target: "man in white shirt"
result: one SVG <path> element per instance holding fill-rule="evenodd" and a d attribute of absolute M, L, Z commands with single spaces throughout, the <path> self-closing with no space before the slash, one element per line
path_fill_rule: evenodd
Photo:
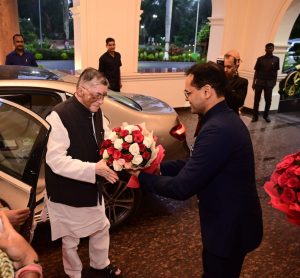
<path fill-rule="evenodd" d="M 79 78 L 75 95 L 64 102 L 56 106 L 47 118 L 52 127 L 49 137 L 46 156 L 46 167 L 45 172 L 47 193 L 48 197 L 47 204 L 51 227 L 52 240 L 62 237 L 62 249 L 64 269 L 68 276 L 74 278 L 81 278 L 82 264 L 77 252 L 77 248 L 81 238 L 89 236 L 90 271 L 106 275 L 106 277 L 121 277 L 121 270 L 110 263 L 108 256 L 109 244 L 109 230 L 110 224 L 105 214 L 105 208 L 102 193 L 102 186 L 105 181 L 113 183 L 118 180 L 117 174 L 107 166 L 105 161 L 101 159 L 99 152 L 99 146 L 104 138 L 105 132 L 110 131 L 100 108 L 107 93 L 108 85 L 107 79 L 95 69 L 87 68 L 82 73 Z"/>

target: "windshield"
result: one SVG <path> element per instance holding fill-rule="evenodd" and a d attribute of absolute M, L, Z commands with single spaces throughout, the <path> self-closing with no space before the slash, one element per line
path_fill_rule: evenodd
<path fill-rule="evenodd" d="M 58 80 L 59 78 L 58 76 L 50 71 L 36 67 L 20 66 L 7 65 L 4 65 L 0 66 L 0 79 L 4 80 L 11 79 L 29 79 L 36 80 L 40 79 L 45 80 Z"/>
<path fill-rule="evenodd" d="M 142 108 L 138 103 L 131 99 L 125 96 L 120 94 L 120 93 L 112 91 L 109 91 L 108 93 L 108 97 L 113 100 L 124 105 L 137 111 L 142 111 Z"/>

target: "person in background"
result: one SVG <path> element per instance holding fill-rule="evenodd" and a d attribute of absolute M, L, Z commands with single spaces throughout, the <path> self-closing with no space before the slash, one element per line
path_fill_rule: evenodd
<path fill-rule="evenodd" d="M 272 96 L 272 90 L 276 84 L 277 78 L 277 72 L 280 68 L 279 65 L 280 61 L 278 57 L 273 55 L 274 47 L 274 43 L 267 43 L 265 46 L 265 55 L 258 58 L 254 67 L 255 71 L 252 87 L 255 92 L 253 112 L 252 122 L 258 121 L 259 109 L 259 104 L 262 92 L 264 90 L 265 107 L 263 117 L 267 123 L 271 122 L 269 115 L 269 111 L 271 106 Z"/>
<path fill-rule="evenodd" d="M 6 56 L 6 59 L 5 64 L 8 65 L 18 65 L 29 66 L 38 67 L 38 66 L 34 57 L 33 54 L 28 51 L 27 52 L 24 48 L 24 39 L 23 35 L 19 34 L 15 34 L 13 37 L 13 42 L 15 49 L 15 50 L 10 53 Z"/>
<path fill-rule="evenodd" d="M 247 93 L 248 84 L 248 80 L 239 76 L 238 71 L 239 66 L 241 61 L 239 52 L 236 50 L 229 50 L 224 56 L 223 64 L 225 73 L 228 81 L 226 86 L 225 93 L 225 99 L 228 105 L 233 111 L 239 115 L 239 109 L 244 105 L 244 101 L 246 97 Z M 197 136 L 201 127 L 201 120 L 199 116 L 197 125 L 195 129 L 194 137 Z"/>
<path fill-rule="evenodd" d="M 109 89 L 114 90 L 112 91 L 120 92 L 120 90 L 122 86 L 121 80 L 120 67 L 122 66 L 121 57 L 120 53 L 115 51 L 116 43 L 115 45 L 115 40 L 112 38 L 107 38 L 106 40 L 106 44 L 107 52 L 104 53 L 99 59 L 99 72 L 102 72 L 108 80 L 109 82 Z"/>
<path fill-rule="evenodd" d="M 228 82 L 226 87 L 225 96 L 226 101 L 229 107 L 239 115 L 239 110 L 244 104 L 247 93 L 248 84 L 248 80 L 239 76 L 238 71 L 239 66 L 241 61 L 239 52 L 235 50 L 229 50 L 224 56 L 224 69 Z"/>
<path fill-rule="evenodd" d="M 118 175 L 106 165 L 99 152 L 99 148 L 105 136 L 109 130 L 107 122 L 100 108 L 104 101 L 108 88 L 108 81 L 97 69 L 87 68 L 81 74 L 78 80 L 75 95 L 54 107 L 47 120 L 51 125 L 46 155 L 45 177 L 47 196 L 46 204 L 48 210 L 51 228 L 52 241 L 62 237 L 62 251 L 64 270 L 69 277 L 81 278 L 82 264 L 77 252 L 81 237 L 89 237 L 90 275 L 103 275 L 107 277 L 121 277 L 121 270 L 112 264 L 108 258 L 109 244 L 109 233 L 110 223 L 106 216 L 104 200 L 102 194 L 102 187 L 105 182 L 115 183 L 118 179 Z"/>
<path fill-rule="evenodd" d="M 202 259 L 204 273 L 203 278 L 238 278 L 240 274 L 245 255 L 259 246 L 262 239 L 263 228 L 262 221 L 262 213 L 256 187 L 253 147 L 248 129 L 238 115 L 229 108 L 224 97 L 227 80 L 223 68 L 215 63 L 210 62 L 202 64 L 196 64 L 187 71 L 184 94 L 190 104 L 192 113 L 201 115 L 201 128 L 195 142 L 191 157 L 184 161 L 180 160 L 164 162 L 160 166 L 161 176 L 138 171 L 128 171 L 137 177 L 142 189 L 162 196 L 179 200 L 186 200 L 196 194 L 198 201 L 203 248 Z"/>
<path fill-rule="evenodd" d="M 43 278 L 42 268 L 38 261 L 38 256 L 34 249 L 30 245 L 12 226 L 10 222 L 4 212 L 0 210 L 0 218 L 1 222 L 0 229 L 0 247 L 8 256 L 13 263 L 13 265 L 16 271 L 14 278 Z"/>

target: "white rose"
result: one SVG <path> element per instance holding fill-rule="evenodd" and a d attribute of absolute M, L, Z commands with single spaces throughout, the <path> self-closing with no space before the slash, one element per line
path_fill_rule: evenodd
<path fill-rule="evenodd" d="M 135 155 L 132 160 L 132 163 L 136 165 L 139 165 L 143 160 L 142 156 L 138 154 L 139 155 Z"/>
<path fill-rule="evenodd" d="M 132 163 L 130 162 L 125 162 L 124 166 L 126 170 L 127 169 L 132 169 Z"/>
<path fill-rule="evenodd" d="M 109 134 L 108 139 L 110 139 L 113 143 L 118 137 L 115 131 L 113 131 Z"/>
<path fill-rule="evenodd" d="M 113 167 L 115 171 L 121 171 L 123 168 L 123 166 L 119 164 L 120 163 L 116 160 L 114 160 L 113 163 Z"/>
<path fill-rule="evenodd" d="M 134 144 L 130 145 L 129 150 L 130 153 L 134 156 L 139 154 L 139 145 L 136 143 L 132 143 Z"/>
<path fill-rule="evenodd" d="M 104 150 L 103 155 L 102 154 L 103 159 L 108 159 L 109 158 L 109 154 L 108 154 L 107 150 Z"/>
<path fill-rule="evenodd" d="M 139 130 L 139 128 L 137 126 L 133 125 L 128 125 L 124 127 L 124 130 L 128 130 L 130 134 L 131 133 L 133 132 L 131 131 Z"/>
<path fill-rule="evenodd" d="M 118 139 L 115 140 L 114 144 L 114 148 L 118 149 L 119 150 L 123 149 L 122 148 L 123 139 L 118 138 Z"/>
<path fill-rule="evenodd" d="M 117 160 L 119 164 L 123 166 L 124 164 L 125 166 L 125 159 L 120 158 L 120 159 Z"/>
<path fill-rule="evenodd" d="M 144 137 L 143 144 L 148 148 L 150 148 L 153 142 L 153 139 L 150 137 Z"/>
<path fill-rule="evenodd" d="M 132 143 L 133 139 L 132 135 L 128 135 L 123 139 L 127 142 L 130 143 Z"/>

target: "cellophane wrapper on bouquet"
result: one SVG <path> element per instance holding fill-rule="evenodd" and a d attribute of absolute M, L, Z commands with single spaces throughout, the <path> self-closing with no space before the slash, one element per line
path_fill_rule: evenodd
<path fill-rule="evenodd" d="M 285 213 L 289 222 L 296 225 L 300 225 L 300 152 L 296 152 L 298 153 L 291 154 L 284 157 L 281 162 L 278 163 L 275 170 L 272 174 L 270 180 L 263 185 L 265 190 L 271 198 L 270 202 L 273 207 Z"/>
<path fill-rule="evenodd" d="M 141 169 L 149 167 L 156 157 L 160 149 L 156 145 L 156 141 L 153 135 L 153 131 L 148 131 L 144 123 L 132 125 L 125 122 L 119 127 L 115 127 L 112 131 L 108 136 L 108 139 L 104 140 L 102 144 L 100 149 L 100 153 L 109 166 L 112 166 L 115 171 L 120 171 L 124 169 Z"/>

